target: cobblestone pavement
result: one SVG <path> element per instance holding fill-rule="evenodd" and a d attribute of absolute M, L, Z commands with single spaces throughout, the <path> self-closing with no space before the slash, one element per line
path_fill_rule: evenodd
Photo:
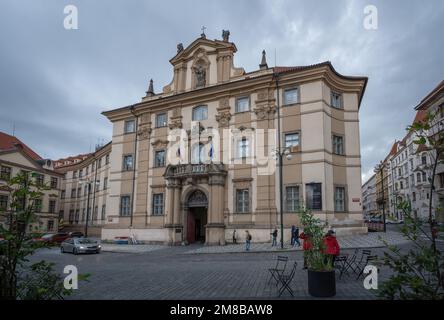
<path fill-rule="evenodd" d="M 82 255 L 62 254 L 57 248 L 41 250 L 31 257 L 32 261 L 38 261 L 42 259 L 54 262 L 56 270 L 63 276 L 63 268 L 67 265 L 76 265 L 79 273 L 87 273 L 91 274 L 88 282 L 83 281 L 79 283 L 79 287 L 69 299 L 209 299 L 277 299 L 277 286 L 268 283 L 268 268 L 274 266 L 277 253 L 272 252 L 203 254 L 194 255 L 185 253 L 194 247 L 199 248 L 196 244 L 188 247 L 171 247 L 147 252 L 143 254 L 103 252 L 99 254 Z M 367 290 L 363 287 L 363 279 L 357 280 L 353 276 L 341 278 L 337 277 L 337 293 L 334 299 L 375 299 L 374 292 Z M 290 251 L 282 254 L 289 256 L 289 267 L 295 260 L 298 264 L 298 269 L 291 285 L 294 291 L 294 299 L 312 299 L 307 292 L 307 270 L 302 270 L 303 258 L 301 251 Z M 293 299 L 289 293 L 285 292 L 280 299 Z M 382 269 L 380 279 L 388 276 L 387 270 Z M 383 248 L 378 248 L 371 250 L 381 256 Z M 353 253 L 352 249 L 346 249 L 341 253 Z"/>
<path fill-rule="evenodd" d="M 379 238 L 386 240 L 391 245 L 398 245 L 408 243 L 408 241 L 402 237 L 401 233 L 389 230 L 385 234 L 381 232 L 373 233 L 369 233 L 366 235 L 358 235 L 338 237 L 338 240 L 341 248 L 345 249 L 350 248 L 371 248 L 384 247 L 385 245 Z M 216 253 L 237 253 L 244 252 L 245 248 L 244 244 L 229 244 L 224 246 L 185 246 L 182 253 L 189 254 Z M 115 252 L 142 253 L 163 249 L 172 249 L 172 247 L 157 245 L 122 245 L 108 244 L 104 243 L 102 246 L 102 251 Z M 280 246 L 272 247 L 270 243 L 255 243 L 253 242 L 251 246 L 251 252 L 274 252 L 281 251 Z M 295 248 L 291 247 L 290 243 L 285 243 L 283 248 L 287 251 L 300 251 L 301 248 Z"/>

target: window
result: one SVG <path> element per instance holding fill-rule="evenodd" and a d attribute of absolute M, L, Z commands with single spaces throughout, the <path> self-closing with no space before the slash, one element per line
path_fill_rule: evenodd
<path fill-rule="evenodd" d="M 236 100 L 236 103 L 235 112 L 245 112 L 249 110 L 249 97 L 241 97 Z"/>
<path fill-rule="evenodd" d="M 73 178 L 77 178 L 77 171 L 73 171 Z"/>
<path fill-rule="evenodd" d="M 322 198 L 321 183 L 308 183 L 310 184 L 306 184 L 306 199 L 307 207 L 308 209 L 317 210 L 322 210 Z"/>
<path fill-rule="evenodd" d="M 69 223 L 72 224 L 74 220 L 74 211 L 72 208 L 69 213 Z"/>
<path fill-rule="evenodd" d="M 83 192 L 84 196 L 87 196 L 88 191 L 88 187 L 89 185 L 90 184 L 84 186 L 84 194 Z"/>
<path fill-rule="evenodd" d="M 410 159 L 410 170 L 412 170 L 413 172 L 414 167 L 413 163 L 413 159 Z"/>
<path fill-rule="evenodd" d="M 66 193 L 66 191 L 65 190 L 61 190 L 61 199 L 65 199 Z"/>
<path fill-rule="evenodd" d="M 135 120 L 126 120 L 124 126 L 124 133 L 126 134 L 130 133 L 134 133 L 135 131 Z"/>
<path fill-rule="evenodd" d="M 416 201 L 416 194 L 414 191 L 412 194 L 412 201 Z"/>
<path fill-rule="evenodd" d="M 102 205 L 101 212 L 101 220 L 105 220 L 106 212 L 106 205 L 104 205 L 106 204 Z"/>
<path fill-rule="evenodd" d="M 417 183 L 420 183 L 421 181 L 421 174 L 419 171 L 417 174 Z"/>
<path fill-rule="evenodd" d="M 71 198 L 76 198 L 76 190 L 74 187 L 71 191 Z"/>
<path fill-rule="evenodd" d="M 98 168 L 101 168 L 102 163 L 102 159 L 100 158 L 98 161 L 98 165 L 97 163 Z"/>
<path fill-rule="evenodd" d="M 197 144 L 196 142 L 192 147 L 191 162 L 193 164 L 197 164 L 202 163 L 206 160 L 205 153 L 205 149 L 203 144 L 201 143 Z"/>
<path fill-rule="evenodd" d="M 121 196 L 120 205 L 120 215 L 123 216 L 129 216 L 130 214 L 130 196 Z"/>
<path fill-rule="evenodd" d="M 8 202 L 8 196 L 6 195 L 0 195 L 0 211 L 5 211 L 7 210 Z"/>
<path fill-rule="evenodd" d="M 423 182 L 427 182 L 426 172 L 422 172 L 422 180 Z"/>
<path fill-rule="evenodd" d="M 298 102 L 298 89 L 296 88 L 291 88 L 293 89 L 288 89 L 284 90 L 284 104 L 286 105 L 290 104 L 294 104 Z"/>
<path fill-rule="evenodd" d="M 83 174 L 83 169 L 79 170 L 79 178 L 82 178 Z"/>
<path fill-rule="evenodd" d="M 341 212 L 345 211 L 345 188 L 343 187 L 335 187 L 335 211 L 337 212 Z"/>
<path fill-rule="evenodd" d="M 55 213 L 56 202 L 55 200 L 51 200 L 49 201 L 49 205 L 48 209 L 49 213 Z"/>
<path fill-rule="evenodd" d="M 440 188 L 444 188 L 444 173 L 440 173 L 439 176 L 439 184 Z"/>
<path fill-rule="evenodd" d="M 416 184 L 415 183 L 414 174 L 411 174 L 410 177 L 410 183 L 412 187 Z"/>
<path fill-rule="evenodd" d="M 236 211 L 239 213 L 245 213 L 249 212 L 249 189 L 239 189 L 237 190 L 236 191 Z"/>
<path fill-rule="evenodd" d="M 78 223 L 79 221 L 79 210 L 78 208 L 75 212 L 75 217 L 74 220 L 75 218 L 75 223 Z"/>
<path fill-rule="evenodd" d="M 109 155 L 106 155 L 105 158 L 105 163 L 106 165 L 109 164 Z"/>
<path fill-rule="evenodd" d="M 0 173 L 0 180 L 9 180 L 11 177 L 11 167 L 1 166 Z"/>
<path fill-rule="evenodd" d="M 54 177 L 51 177 L 51 183 L 50 181 L 51 185 L 52 190 L 53 189 L 57 189 L 58 181 L 58 179 Z"/>
<path fill-rule="evenodd" d="M 208 117 L 207 106 L 198 106 L 192 109 L 192 120 L 195 121 L 199 121 L 206 120 Z"/>
<path fill-rule="evenodd" d="M 427 159 L 425 155 L 424 154 L 421 158 L 421 161 L 422 165 L 426 165 L 427 163 Z"/>
<path fill-rule="evenodd" d="M 97 204 L 94 208 L 93 216 L 93 220 L 96 221 L 98 218 L 98 207 Z"/>
<path fill-rule="evenodd" d="M 89 173 L 89 166 L 87 166 L 85 170 L 86 171 L 85 174 L 86 175 L 90 174 Z"/>
<path fill-rule="evenodd" d="M 299 187 L 297 186 L 288 186 L 290 187 L 286 187 L 286 210 L 290 212 L 295 212 L 299 210 Z"/>
<path fill-rule="evenodd" d="M 95 193 L 100 191 L 100 179 L 98 179 L 97 178 L 96 183 L 94 187 L 94 191 Z"/>
<path fill-rule="evenodd" d="M 81 187 L 78 187 L 77 192 L 77 197 L 80 198 L 81 196 Z"/>
<path fill-rule="evenodd" d="M 157 150 L 159 151 L 155 151 L 154 163 L 154 167 L 164 167 L 165 165 L 165 150 Z"/>
<path fill-rule="evenodd" d="M 86 210 L 87 209 L 83 208 L 82 213 L 81 221 L 85 221 L 86 217 Z"/>
<path fill-rule="evenodd" d="M 249 156 L 249 142 L 246 138 L 242 138 L 239 142 L 238 140 L 238 157 L 241 158 L 245 158 Z"/>
<path fill-rule="evenodd" d="M 344 137 L 340 136 L 333 135 L 332 139 L 333 143 L 333 153 L 339 155 L 343 155 L 344 153 L 344 147 L 343 138 Z"/>
<path fill-rule="evenodd" d="M 108 177 L 105 177 L 104 180 L 103 185 L 103 189 L 106 190 L 107 189 Z"/>
<path fill-rule="evenodd" d="M 299 133 L 289 133 L 285 134 L 285 147 L 288 148 L 299 146 Z"/>
<path fill-rule="evenodd" d="M 337 93 L 332 91 L 331 94 L 331 106 L 335 108 L 341 109 L 342 107 L 341 94 Z"/>
<path fill-rule="evenodd" d="M 164 207 L 163 193 L 159 193 L 157 194 L 153 194 L 153 201 L 152 214 L 155 215 L 163 215 Z"/>
<path fill-rule="evenodd" d="M 52 220 L 48 220 L 47 223 L 47 231 L 53 231 L 54 225 L 54 221 Z"/>
<path fill-rule="evenodd" d="M 167 125 L 167 115 L 166 113 L 156 114 L 156 120 L 155 125 L 156 123 L 156 128 L 162 127 L 166 127 Z"/>
<path fill-rule="evenodd" d="M 403 186 L 403 181 L 400 181 L 400 188 L 401 190 L 404 189 Z"/>
<path fill-rule="evenodd" d="M 43 186 L 44 182 L 44 175 L 40 174 L 36 174 L 35 177 L 37 186 Z"/>
<path fill-rule="evenodd" d="M 398 176 L 401 176 L 402 174 L 402 168 L 398 168 Z"/>
<path fill-rule="evenodd" d="M 35 212 L 40 212 L 42 209 L 42 199 L 35 199 L 34 202 L 34 206 Z"/>
<path fill-rule="evenodd" d="M 131 155 L 124 155 L 123 158 L 123 171 L 133 170 L 133 156 Z"/>

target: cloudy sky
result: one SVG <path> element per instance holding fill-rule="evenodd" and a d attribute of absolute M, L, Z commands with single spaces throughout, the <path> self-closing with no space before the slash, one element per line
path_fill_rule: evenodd
<path fill-rule="evenodd" d="M 111 125 L 100 112 L 140 101 L 150 78 L 154 79 L 156 92 L 171 81 L 172 69 L 168 60 L 175 55 L 177 43 L 182 42 L 186 46 L 201 34 L 201 25 L 206 26 L 207 38 L 221 38 L 221 29 L 230 29 L 230 40 L 236 43 L 238 51 L 235 57 L 235 65 L 244 67 L 247 72 L 257 69 L 262 49 L 267 50 L 269 65 L 274 65 L 276 51 L 277 65 L 304 65 L 330 60 L 339 72 L 346 75 L 364 75 L 370 78 L 360 111 L 361 146 L 363 178 L 368 178 L 374 165 L 385 156 L 394 140 L 404 137 L 406 125 L 414 118 L 414 106 L 444 78 L 444 36 L 444 0 L 414 1 L 340 1 L 273 1 L 269 0 L 203 1 L 131 1 L 29 0 L 0 0 L 0 132 L 14 133 L 42 156 L 55 159 L 92 150 L 97 142 L 108 142 L 111 138 Z M 65 5 L 74 4 L 78 9 L 78 30 L 65 30 L 63 25 Z M 368 30 L 363 27 L 364 9 L 368 5 L 375 5 L 378 10 L 378 30 Z"/>

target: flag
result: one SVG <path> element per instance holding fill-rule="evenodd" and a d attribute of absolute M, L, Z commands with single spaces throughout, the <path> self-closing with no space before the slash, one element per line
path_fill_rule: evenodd
<path fill-rule="evenodd" d="M 211 143 L 209 152 L 208 156 L 209 155 L 211 162 L 213 159 L 214 151 L 213 147 L 213 144 Z"/>

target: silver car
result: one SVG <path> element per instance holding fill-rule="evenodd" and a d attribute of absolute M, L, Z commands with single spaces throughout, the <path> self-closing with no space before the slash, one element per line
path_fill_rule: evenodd
<path fill-rule="evenodd" d="M 67 239 L 61 243 L 61 252 L 63 253 L 67 252 L 75 254 L 84 253 L 100 253 L 101 249 L 101 247 L 100 243 L 96 240 L 88 238 L 69 238 Z"/>

